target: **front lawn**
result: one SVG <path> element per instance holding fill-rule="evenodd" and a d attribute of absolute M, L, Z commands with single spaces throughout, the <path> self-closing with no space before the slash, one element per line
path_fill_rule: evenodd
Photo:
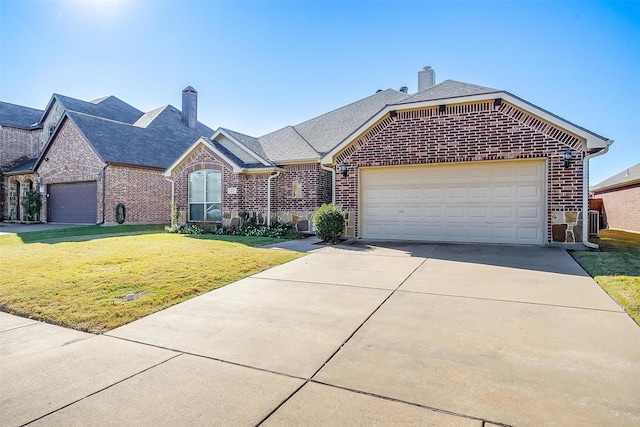
<path fill-rule="evenodd" d="M 101 333 L 271 267 L 302 256 L 302 254 L 289 251 L 262 249 L 257 246 L 280 241 L 276 239 L 254 237 L 164 234 L 160 226 L 121 226 L 117 227 L 90 227 L 4 235 L 0 236 L 0 310 L 80 330 Z"/>
<path fill-rule="evenodd" d="M 623 307 L 639 325 L 640 323 L 640 234 L 614 230 L 601 230 L 599 238 L 590 239 L 591 241 L 600 245 L 600 249 L 596 251 L 572 252 L 574 259 L 595 279 L 597 283 Z"/>

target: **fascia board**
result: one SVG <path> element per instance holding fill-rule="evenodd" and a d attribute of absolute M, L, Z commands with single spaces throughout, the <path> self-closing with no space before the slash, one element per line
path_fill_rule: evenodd
<path fill-rule="evenodd" d="M 266 166 L 270 166 L 272 164 L 266 160 L 249 149 L 243 144 L 231 135 L 220 128 L 214 134 L 210 139 L 215 140 L 215 137 L 221 134 L 223 135 L 232 141 L 248 154 L 258 160 Z"/>

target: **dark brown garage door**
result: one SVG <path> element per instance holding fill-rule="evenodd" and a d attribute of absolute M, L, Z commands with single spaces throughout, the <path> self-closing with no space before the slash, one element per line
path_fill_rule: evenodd
<path fill-rule="evenodd" d="M 97 213 L 97 183 L 93 181 L 91 182 L 83 182 L 63 184 L 52 184 L 48 186 L 47 202 L 48 206 L 48 222 L 73 223 L 80 223 L 95 224 Z"/>

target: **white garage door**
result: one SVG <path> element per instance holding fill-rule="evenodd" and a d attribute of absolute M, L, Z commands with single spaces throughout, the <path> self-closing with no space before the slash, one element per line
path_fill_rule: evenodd
<path fill-rule="evenodd" d="M 391 239 L 448 242 L 464 242 L 530 244 L 543 244 L 545 240 L 545 203 L 544 188 L 545 164 L 544 160 L 526 161 L 508 161 L 426 165 L 403 167 L 360 168 L 361 220 L 361 237 L 371 239 Z"/>

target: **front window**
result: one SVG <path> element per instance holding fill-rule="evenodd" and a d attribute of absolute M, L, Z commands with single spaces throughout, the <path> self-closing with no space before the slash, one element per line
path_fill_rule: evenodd
<path fill-rule="evenodd" d="M 189 186 L 188 190 L 189 206 L 189 221 L 198 222 L 206 221 L 207 222 L 221 222 L 221 172 L 212 170 L 201 170 L 189 174 Z"/>

